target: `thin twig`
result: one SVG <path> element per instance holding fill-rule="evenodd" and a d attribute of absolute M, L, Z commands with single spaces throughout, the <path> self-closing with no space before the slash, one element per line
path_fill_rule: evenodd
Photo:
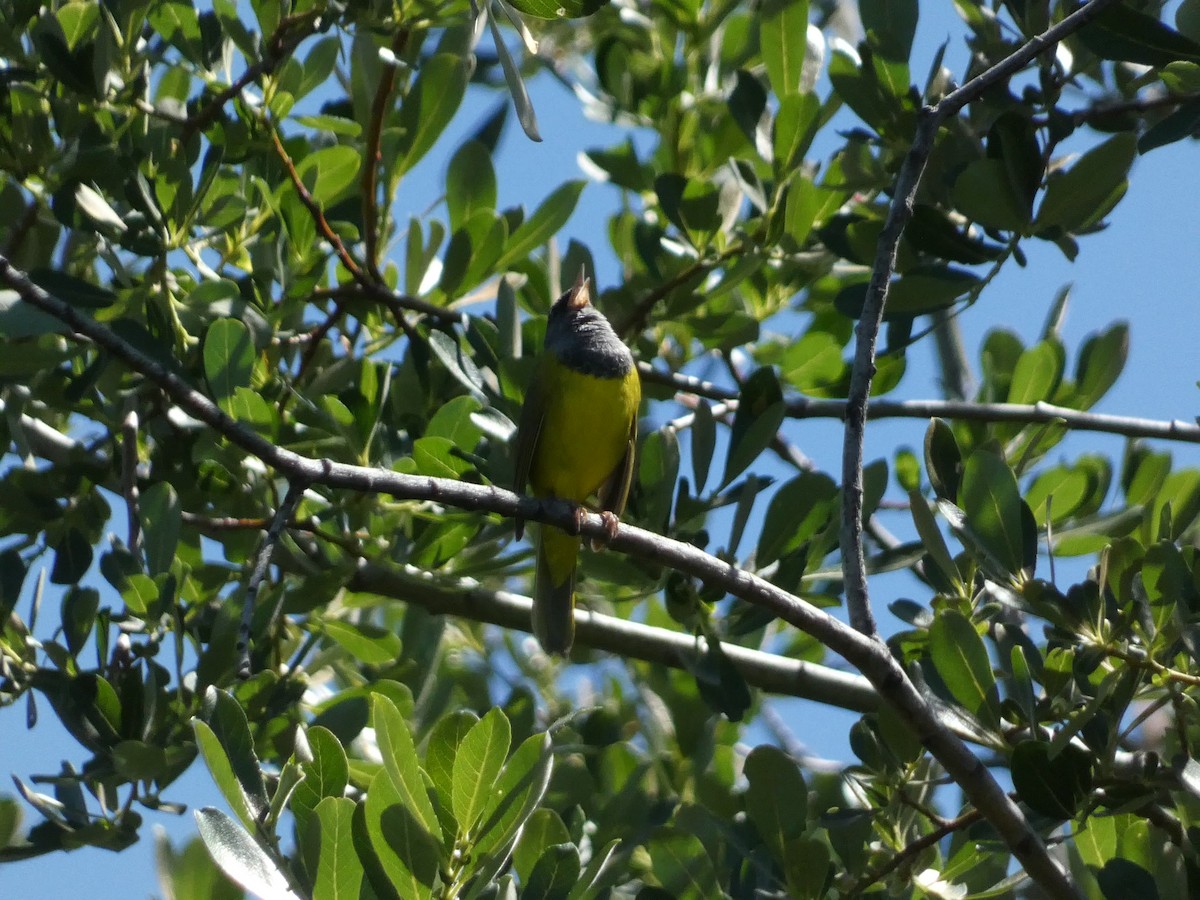
<path fill-rule="evenodd" d="M 239 95 L 244 88 L 261 77 L 272 74 L 288 57 L 295 47 L 314 32 L 322 10 L 311 10 L 304 13 L 282 18 L 266 43 L 263 58 L 248 66 L 238 78 L 183 124 L 181 139 L 184 144 L 195 134 L 204 131 L 213 123 L 227 102 Z"/>
<path fill-rule="evenodd" d="M 136 403 L 137 399 L 136 394 L 131 393 L 126 396 L 121 429 L 122 489 L 127 509 L 128 537 L 127 548 L 136 556 L 140 554 L 141 536 L 141 525 L 138 505 L 139 497 L 139 488 L 137 479 L 139 422 Z"/>
<path fill-rule="evenodd" d="M 926 834 L 912 841 L 888 860 L 856 881 L 846 896 L 855 897 L 863 895 L 866 889 L 882 880 L 905 864 L 910 862 L 919 854 L 955 832 L 969 827 L 982 820 L 983 816 L 980 810 L 973 809 L 956 818 L 944 822 Z"/>
<path fill-rule="evenodd" d="M 694 279 L 702 278 L 733 254 L 743 252 L 743 248 L 738 245 L 735 249 L 730 247 L 713 260 L 697 260 L 677 274 L 645 295 L 615 329 L 621 337 L 627 339 L 643 329 L 655 306 L 677 288 Z"/>
<path fill-rule="evenodd" d="M 238 656 L 237 674 L 242 680 L 251 676 L 250 648 L 252 623 L 258 594 L 267 572 L 275 546 L 283 532 L 285 524 L 291 519 L 307 486 L 305 479 L 294 478 L 289 480 L 288 491 L 276 511 L 260 545 L 247 587 L 236 648 Z M 269 623 L 263 633 L 270 633 Z"/>
<path fill-rule="evenodd" d="M 1069 117 L 1077 124 L 1083 124 L 1098 118 L 1127 113 L 1141 114 L 1166 108 L 1179 106 L 1200 100 L 1200 93 L 1188 93 L 1182 94 L 1171 92 L 1149 96 L 1139 96 L 1121 101 L 1099 102 L 1091 106 L 1071 112 Z"/>
<path fill-rule="evenodd" d="M 943 724 L 880 639 L 861 634 L 822 610 L 771 583 L 688 544 L 624 524 L 607 543 L 614 550 L 635 555 L 693 576 L 729 594 L 760 606 L 813 637 L 855 666 L 870 682 L 981 811 L 1033 879 L 1054 896 L 1075 897 L 1080 894 L 1049 855 L 1044 844 L 983 763 Z M 605 519 L 566 502 L 518 495 L 498 487 L 402 473 L 304 457 L 270 441 L 233 419 L 164 364 L 142 352 L 107 327 L 45 291 L 0 256 L 0 282 L 15 291 L 26 302 L 60 320 L 158 385 L 180 408 L 277 470 L 293 484 L 318 484 L 366 493 L 386 493 L 401 499 L 434 501 L 462 508 L 547 524 L 600 540 L 611 537 Z M 291 516 L 278 516 L 281 524 Z"/>
<path fill-rule="evenodd" d="M 378 168 L 382 158 L 381 149 L 381 137 L 389 99 L 394 88 L 398 61 L 404 52 L 409 34 L 408 29 L 401 27 L 395 31 L 391 46 L 392 60 L 386 63 L 374 98 L 366 144 L 361 185 L 366 266 L 373 279 L 381 285 L 384 281 L 378 267 L 378 209 L 377 186 Z"/>
<path fill-rule="evenodd" d="M 437 306 L 419 298 L 410 295 L 393 292 L 383 284 L 371 284 L 367 285 L 347 283 L 334 288 L 324 288 L 313 291 L 312 295 L 313 299 L 328 297 L 342 299 L 373 300 L 386 306 L 398 320 L 403 318 L 403 310 L 416 312 L 435 320 L 440 324 L 448 326 L 463 323 L 464 314 L 449 308 Z"/>
<path fill-rule="evenodd" d="M 301 201 L 309 212 L 320 233 L 331 246 L 342 264 L 356 281 L 364 285 L 371 285 L 370 280 L 345 246 L 341 239 L 333 230 L 325 216 L 321 207 L 305 186 L 282 142 L 276 129 L 271 127 L 270 132 L 276 152 L 284 166 Z"/>

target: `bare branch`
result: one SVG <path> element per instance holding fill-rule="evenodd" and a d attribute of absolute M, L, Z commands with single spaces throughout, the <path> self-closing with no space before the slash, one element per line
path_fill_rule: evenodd
<path fill-rule="evenodd" d="M 128 548 L 135 556 L 140 555 L 141 535 L 140 513 L 138 508 L 139 490 L 137 478 L 138 454 L 138 437 L 139 425 L 135 394 L 131 393 L 126 396 L 121 428 L 122 492 L 127 506 Z"/>
<path fill-rule="evenodd" d="M 275 547 L 284 529 L 285 524 L 291 519 L 307 486 L 303 478 L 290 479 L 287 493 L 277 509 L 260 545 L 247 587 L 236 646 L 238 657 L 237 673 L 242 680 L 251 676 L 250 646 L 252 622 L 258 593 L 264 580 Z M 270 632 L 269 622 L 264 631 Z"/>
<path fill-rule="evenodd" d="M 1013 423 L 1018 424 L 1059 424 L 1072 430 L 1115 434 L 1132 438 L 1148 438 L 1200 444 L 1200 424 L 1180 420 L 1171 421 L 1093 413 L 1047 403 L 1019 404 L 924 399 L 904 400 L 873 399 L 867 410 L 867 420 L 906 418 L 926 420 L 934 417 L 952 420 Z M 738 392 L 691 376 L 665 372 L 641 362 L 639 369 L 643 381 L 672 387 L 681 392 L 701 396 L 724 403 L 731 412 L 736 410 Z M 845 419 L 849 401 L 791 397 L 786 402 L 786 416 L 797 419 L 826 418 Z"/>
<path fill-rule="evenodd" d="M 354 591 L 374 593 L 421 606 L 433 614 L 457 616 L 531 634 L 532 599 L 517 594 L 491 590 L 470 583 L 448 586 L 411 567 L 400 570 L 365 562 L 350 580 L 348 587 Z M 721 649 L 748 684 L 772 693 L 803 698 L 857 712 L 877 710 L 880 696 L 864 677 L 820 665 L 792 659 L 723 642 Z M 595 649 L 689 671 L 708 652 L 704 639 L 583 609 L 575 609 L 576 642 Z"/>

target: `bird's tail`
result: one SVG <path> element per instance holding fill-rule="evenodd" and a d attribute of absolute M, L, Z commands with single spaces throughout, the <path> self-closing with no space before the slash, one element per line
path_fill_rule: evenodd
<path fill-rule="evenodd" d="M 534 633 L 543 649 L 548 653 L 565 656 L 570 650 L 574 640 L 574 591 L 576 567 L 582 539 L 549 526 L 541 526 L 539 530 L 537 558 L 533 596 L 533 623 Z"/>

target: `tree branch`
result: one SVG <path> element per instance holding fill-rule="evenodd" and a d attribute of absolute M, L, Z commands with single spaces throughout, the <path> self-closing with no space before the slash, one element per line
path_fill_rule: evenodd
<path fill-rule="evenodd" d="M 308 211 L 322 237 L 330 244 L 339 260 L 355 280 L 364 285 L 370 285 L 370 280 L 328 222 L 321 207 L 304 184 L 279 136 L 278 131 L 273 127 L 269 127 L 274 147 L 302 203 Z"/>
<path fill-rule="evenodd" d="M 300 478 L 289 479 L 288 491 L 279 505 L 259 547 L 254 566 L 247 586 L 236 648 L 238 656 L 237 671 L 239 678 L 245 679 L 251 676 L 250 646 L 252 625 L 258 593 L 264 580 L 275 547 L 287 523 L 292 517 L 306 488 L 306 481 Z M 269 622 L 264 630 L 270 632 Z"/>
<path fill-rule="evenodd" d="M 409 33 L 407 27 L 398 27 L 393 37 L 391 46 L 392 60 L 385 63 L 385 70 L 381 75 L 372 106 L 372 110 L 365 151 L 361 188 L 366 265 L 374 281 L 382 284 L 384 280 L 378 268 L 378 217 L 377 184 L 378 169 L 381 158 L 381 137 L 389 99 L 394 88 L 397 66 L 407 44 Z"/>
<path fill-rule="evenodd" d="M 121 430 L 122 492 L 127 506 L 128 550 L 136 556 L 140 556 L 141 548 L 141 524 L 138 506 L 139 498 L 139 488 L 137 479 L 139 422 L 136 404 L 136 394 L 131 393 L 126 398 Z"/>
<path fill-rule="evenodd" d="M 351 591 L 373 593 L 418 605 L 434 614 L 457 616 L 531 634 L 532 599 L 505 591 L 494 591 L 469 582 L 449 587 L 408 566 L 401 570 L 365 562 L 353 576 L 347 586 Z M 723 642 L 720 649 L 749 684 L 768 692 L 807 699 L 856 712 L 869 712 L 879 708 L 879 695 L 864 677 L 823 666 Z M 708 650 L 704 639 L 579 608 L 575 612 L 577 643 L 625 657 L 691 671 Z"/>
<path fill-rule="evenodd" d="M 1087 4 L 941 100 L 936 106 L 924 108 L 919 116 L 916 133 L 898 175 L 885 224 L 880 235 L 864 305 L 856 330 L 856 349 L 846 407 L 843 452 L 843 503 L 840 539 L 846 600 L 850 621 L 871 645 L 881 649 L 870 604 L 863 539 L 863 460 L 868 401 L 875 365 L 876 343 L 903 233 L 912 216 L 917 190 L 942 123 L 993 86 L 1005 80 L 1043 52 L 1088 22 L 1115 0 L 1091 0 Z M 1043 842 L 1016 806 L 967 747 L 942 728 L 907 677 L 891 657 L 887 656 L 888 668 L 875 673 L 860 668 L 888 700 L 913 717 L 912 722 L 925 745 L 997 829 L 1034 880 L 1054 896 L 1080 896 L 1079 891 L 1049 855 Z M 911 691 L 913 709 L 904 709 L 900 702 Z M 893 684 L 876 680 L 895 678 Z"/>
<path fill-rule="evenodd" d="M 860 633 L 827 613 L 776 586 L 690 545 L 632 526 L 621 526 L 609 544 L 613 549 L 638 556 L 681 571 L 764 608 L 812 636 L 855 666 L 899 713 L 918 738 L 989 821 L 1033 879 L 1056 897 L 1079 896 L 1021 813 L 980 760 L 939 719 L 880 639 Z M 565 502 L 521 496 L 497 487 L 394 472 L 305 457 L 270 442 L 234 420 L 186 381 L 103 325 L 43 290 L 0 256 L 0 282 L 17 292 L 22 300 L 60 320 L 160 386 L 184 410 L 248 452 L 274 467 L 288 480 L 371 493 L 386 493 L 401 499 L 429 501 L 552 525 L 603 541 L 609 529 L 604 519 Z"/>
<path fill-rule="evenodd" d="M 927 420 L 933 417 L 965 421 L 1000 422 L 1019 424 L 1060 424 L 1073 430 L 1115 434 L 1132 438 L 1148 438 L 1200 444 L 1200 425 L 1182 420 L 1162 420 L 1092 413 L 1046 403 L 1018 404 L 925 399 L 903 400 L 876 399 L 871 401 L 867 409 L 867 420 L 906 418 Z M 735 411 L 738 402 L 736 391 L 687 375 L 665 372 L 640 362 L 639 369 L 643 382 L 658 384 L 727 404 L 729 411 Z M 845 419 L 849 401 L 843 400 L 793 397 L 786 400 L 785 416 L 796 419 L 827 418 Z"/>

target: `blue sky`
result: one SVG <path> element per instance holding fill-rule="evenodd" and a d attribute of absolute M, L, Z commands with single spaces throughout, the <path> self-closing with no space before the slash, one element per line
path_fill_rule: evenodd
<path fill-rule="evenodd" d="M 1067 282 L 1075 284 L 1063 336 L 1072 366 L 1076 349 L 1086 335 L 1122 318 L 1131 324 L 1131 353 L 1125 373 L 1096 411 L 1191 420 L 1198 408 L 1196 335 L 1200 324 L 1195 293 L 1200 276 L 1195 240 L 1200 231 L 1200 171 L 1192 141 L 1159 149 L 1136 161 L 1129 192 L 1115 211 L 1105 232 L 1082 239 L 1079 259 L 1070 264 L 1053 245 L 1026 241 L 1027 268 L 1009 264 L 978 305 L 959 317 L 972 361 L 988 330 L 999 325 L 1015 331 L 1028 343 L 1036 340 L 1055 292 Z M 583 119 L 573 98 L 556 82 L 541 76 L 530 85 L 544 140 L 540 145 L 528 142 L 511 121 L 497 162 L 501 206 L 521 203 L 532 209 L 561 180 L 582 177 L 575 158 L 581 149 L 611 145 L 624 139 L 621 131 Z M 161 895 L 154 880 L 152 830 L 146 826 L 142 843 L 119 855 L 89 848 L 0 868 L 0 896 L 30 900 L 79 895 L 100 900 Z M 87 754 L 63 732 L 47 708 L 36 730 L 25 730 L 23 706 L 0 711 L 0 773 L 29 774 L 57 771 L 61 760 L 81 761 Z M 429 204 L 448 155 L 498 99 L 494 95 L 471 100 L 431 155 L 405 182 L 398 200 L 399 210 L 420 212 Z M 774 704 L 799 739 L 816 755 L 849 759 L 845 734 L 854 717 L 799 700 L 775 700 Z M 592 183 L 563 236 L 585 241 L 597 254 L 597 280 L 602 288 L 611 284 L 619 272 L 614 258 L 603 255 L 605 219 L 617 197 L 615 189 Z M 788 422 L 788 434 L 823 470 L 838 472 L 842 432 L 835 421 Z M 898 444 L 920 447 L 926 425 L 918 421 L 874 422 L 868 430 L 867 459 L 890 455 Z M 919 345 L 910 354 L 908 375 L 895 397 L 937 397 L 931 347 Z M 960 30 L 947 11 L 920 24 L 912 69 L 922 77 L 938 43 Z M 170 790 L 168 798 L 196 806 L 221 803 L 199 763 Z M 1091 450 L 1119 456 L 1123 441 L 1115 436 L 1076 435 L 1054 449 L 1053 459 L 1069 459 Z M 907 576 L 895 575 L 873 581 L 874 600 L 887 628 L 896 626 L 884 610 L 888 601 L 904 595 L 927 599 Z M 178 840 L 194 833 L 191 815 L 176 817 L 146 811 L 147 825 L 161 825 Z M 1200 446 L 1169 445 L 1177 465 L 1200 466 Z M 967 51 L 953 44 L 945 63 L 961 73 Z M 894 513 L 885 521 L 899 533 L 908 533 L 905 513 Z M 53 620 L 60 596 L 49 593 L 43 623 Z M 1077 566 L 1059 572 L 1060 579 L 1082 574 Z"/>

